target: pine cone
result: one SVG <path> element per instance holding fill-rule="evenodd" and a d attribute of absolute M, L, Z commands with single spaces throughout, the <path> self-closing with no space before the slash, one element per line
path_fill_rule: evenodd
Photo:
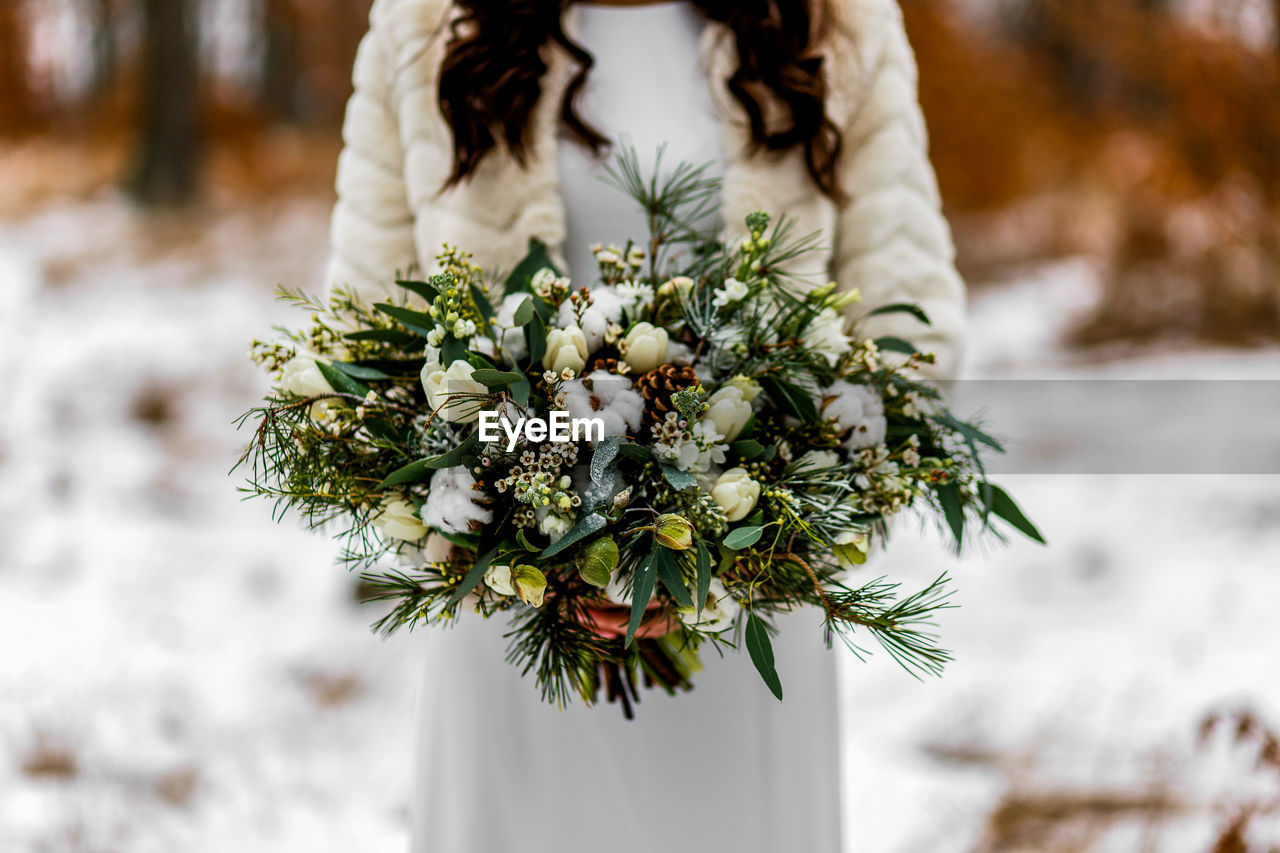
<path fill-rule="evenodd" d="M 587 367 L 583 375 L 588 375 L 598 370 L 604 370 L 612 373 L 616 371 L 618 359 L 613 357 L 605 357 L 601 356 L 595 358 Z"/>
<path fill-rule="evenodd" d="M 636 382 L 635 387 L 646 400 L 645 421 L 650 424 L 662 421 L 667 412 L 675 410 L 671 400 L 672 394 L 699 384 L 700 380 L 692 367 L 665 364 L 641 376 Z"/>

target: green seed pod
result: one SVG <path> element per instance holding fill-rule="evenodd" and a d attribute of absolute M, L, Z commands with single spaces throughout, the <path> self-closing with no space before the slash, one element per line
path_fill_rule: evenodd
<path fill-rule="evenodd" d="M 606 588 L 619 561 L 619 551 L 614 539 L 605 537 L 593 542 L 586 547 L 578 561 L 578 571 L 584 581 L 598 588 Z"/>
<path fill-rule="evenodd" d="M 686 550 L 693 546 L 693 526 L 689 521 L 681 516 L 673 514 L 665 514 L 658 517 L 655 527 L 655 537 L 658 543 L 671 550 Z"/>
<path fill-rule="evenodd" d="M 527 565 L 521 565 L 512 568 L 512 581 L 520 598 L 527 603 L 536 608 L 542 606 L 547 582 L 544 574 L 535 567 Z"/>

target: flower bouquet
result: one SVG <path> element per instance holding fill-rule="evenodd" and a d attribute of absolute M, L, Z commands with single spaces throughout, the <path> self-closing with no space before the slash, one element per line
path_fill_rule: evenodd
<path fill-rule="evenodd" d="M 576 283 L 561 275 L 541 243 L 502 282 L 486 277 L 460 249 L 445 247 L 436 276 L 398 282 L 399 296 L 371 306 L 342 288 L 326 301 L 285 294 L 313 312 L 313 325 L 274 344 L 255 343 L 255 356 L 276 380 L 267 403 L 244 416 L 258 426 L 241 462 L 251 470 L 249 491 L 274 498 L 314 528 L 336 523 L 348 563 L 364 570 L 370 599 L 392 603 L 379 630 L 471 617 L 507 617 L 508 660 L 535 679 L 547 702 L 618 700 L 629 717 L 642 685 L 674 691 L 692 686 L 704 648 L 744 647 L 770 691 L 784 696 L 770 646 L 776 615 L 804 607 L 821 608 L 828 631 L 860 652 L 859 635 L 871 637 L 913 673 L 938 673 L 950 657 L 930 631 L 930 616 L 948 601 L 947 577 L 909 595 L 882 578 L 851 582 L 894 516 L 910 511 L 939 520 L 961 544 L 968 529 L 991 530 L 996 518 L 1038 541 L 1041 536 L 1005 492 L 985 479 L 980 452 L 1001 450 L 995 439 L 949 412 L 919 369 L 931 359 L 903 340 L 862 338 L 841 312 L 859 296 L 791 278 L 785 268 L 815 245 L 813 237 L 794 239 L 790 223 L 759 212 L 746 219 L 746 238 L 725 246 L 690 225 L 716 188 L 698 169 L 681 166 L 666 182 L 647 181 L 625 156 L 613 174 L 648 212 L 652 233 L 642 242 L 597 248 L 598 276 Z M 908 312 L 928 323 L 917 306 L 882 305 L 864 313 Z"/>

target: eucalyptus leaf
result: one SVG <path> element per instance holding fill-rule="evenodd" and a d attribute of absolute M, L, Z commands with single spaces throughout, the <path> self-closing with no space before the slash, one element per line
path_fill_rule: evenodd
<path fill-rule="evenodd" d="M 525 299 L 518 307 L 514 313 L 512 322 L 513 326 L 520 327 L 524 326 L 533 320 L 535 315 L 533 297 Z"/>
<path fill-rule="evenodd" d="M 540 270 L 544 268 L 550 268 L 559 274 L 550 256 L 549 250 L 546 244 L 537 238 L 531 238 L 526 256 L 519 262 L 509 275 L 505 283 L 504 293 L 508 295 L 518 292 L 529 292 L 531 279 Z"/>
<path fill-rule="evenodd" d="M 744 636 L 745 642 L 750 658 L 764 681 L 776 698 L 782 701 L 783 691 L 775 665 L 773 649 L 766 625 L 752 610 L 748 615 Z"/>
<path fill-rule="evenodd" d="M 523 374 L 511 371 L 502 371 L 490 369 L 473 370 L 472 379 L 484 385 L 491 390 L 505 388 L 525 378 Z"/>
<path fill-rule="evenodd" d="M 590 466 L 590 475 L 593 482 L 599 486 L 602 482 L 606 471 L 617 456 L 621 440 L 619 436 L 607 436 L 598 443 L 594 452 Z"/>
<path fill-rule="evenodd" d="M 643 621 L 655 584 L 657 554 L 666 549 L 655 548 L 643 559 L 636 571 L 633 580 L 631 613 L 623 647 L 631 647 L 635 634 Z"/>
<path fill-rule="evenodd" d="M 696 550 L 696 586 L 697 590 L 696 605 L 698 613 L 700 614 L 707 600 L 710 591 L 711 571 L 711 557 L 705 543 L 699 539 Z"/>
<path fill-rule="evenodd" d="M 662 472 L 669 484 L 678 491 L 683 491 L 697 486 L 697 479 L 693 474 L 679 469 L 672 465 L 664 463 L 661 466 Z"/>
<path fill-rule="evenodd" d="M 520 381 L 512 383 L 509 389 L 512 401 L 518 406 L 522 408 L 528 405 L 531 394 L 531 384 L 527 378 L 522 378 Z"/>
<path fill-rule="evenodd" d="M 662 548 L 657 550 L 655 559 L 658 577 L 679 606 L 694 607 L 694 602 L 684 581 L 675 552 Z"/>
<path fill-rule="evenodd" d="M 545 323 L 540 317 L 536 317 L 524 327 L 524 332 L 528 349 L 528 358 L 530 362 L 536 364 L 541 361 L 546 352 L 547 330 Z"/>
<path fill-rule="evenodd" d="M 415 333 L 392 329 L 367 329 L 344 334 L 342 338 L 352 341 L 371 341 L 394 344 L 405 347 L 414 346 L 420 346 L 424 343 L 423 336 Z"/>
<path fill-rule="evenodd" d="M 376 381 L 383 380 L 390 380 L 394 378 L 380 369 L 335 360 L 329 365 L 353 378 Z"/>
<path fill-rule="evenodd" d="M 732 451 L 738 455 L 744 461 L 753 459 L 764 454 L 766 447 L 756 440 L 748 439 L 737 441 L 730 445 Z"/>
<path fill-rule="evenodd" d="M 472 299 L 481 315 L 486 323 L 492 320 L 494 316 L 494 310 L 487 296 L 483 290 L 475 284 L 471 284 L 470 289 Z"/>
<path fill-rule="evenodd" d="M 934 489 L 943 510 L 944 517 L 954 536 L 958 549 L 962 547 L 965 524 L 965 517 L 959 487 L 953 483 L 937 485 Z"/>
<path fill-rule="evenodd" d="M 761 539 L 763 532 L 763 526 L 747 526 L 738 528 L 730 532 L 724 539 L 724 546 L 734 550 L 740 550 L 754 545 Z"/>
<path fill-rule="evenodd" d="M 591 535 L 605 527 L 607 520 L 597 513 L 592 512 L 579 519 L 562 538 L 542 551 L 540 556 L 545 559 L 554 556 L 584 538 Z"/>
<path fill-rule="evenodd" d="M 537 553 L 541 548 L 530 543 L 527 538 L 525 531 L 521 529 L 517 531 L 516 536 L 517 542 L 526 550 L 533 553 Z"/>
<path fill-rule="evenodd" d="M 439 295 L 438 291 L 430 284 L 426 282 L 410 280 L 399 280 L 395 283 L 400 287 L 413 293 L 419 296 L 428 303 L 432 303 Z"/>

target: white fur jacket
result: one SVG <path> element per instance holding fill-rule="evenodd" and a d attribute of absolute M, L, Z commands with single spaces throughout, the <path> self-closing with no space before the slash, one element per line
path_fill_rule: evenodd
<path fill-rule="evenodd" d="M 927 329 L 907 313 L 871 317 L 863 328 L 871 334 L 900 336 L 937 355 L 936 375 L 956 376 L 962 343 L 964 289 L 953 263 L 954 248 L 927 153 L 926 131 L 916 95 L 916 68 L 896 0 L 836 0 L 837 19 L 825 35 L 828 112 L 844 134 L 841 173 L 848 201 L 839 206 L 815 190 L 799 153 L 748 155 L 749 130 L 739 106 L 723 84 L 737 64 L 732 37 L 722 25 L 708 24 L 701 43 L 714 105 L 723 117 L 726 167 L 721 212 L 725 223 L 739 222 L 754 209 L 783 212 L 797 220 L 797 233 L 824 231 L 824 271 L 844 289 L 859 288 L 864 298 L 854 313 L 892 302 L 917 302 L 933 322 Z M 443 242 L 474 252 L 479 263 L 490 269 L 511 268 L 525 253 L 529 236 L 537 236 L 556 250 L 565 234 L 564 204 L 558 191 L 555 149 L 562 92 L 575 67 L 558 48 L 550 57 L 541 100 L 535 111 L 526 169 L 499 149 L 487 156 L 469 181 L 441 193 L 452 162 L 452 137 L 437 104 L 437 74 L 444 54 L 452 8 L 449 0 L 374 0 L 369 31 L 358 53 L 337 179 L 338 201 L 333 214 L 328 284 L 345 283 L 370 296 L 381 295 L 397 272 L 415 266 L 427 270 Z M 564 26 L 572 34 L 572 6 Z"/>

